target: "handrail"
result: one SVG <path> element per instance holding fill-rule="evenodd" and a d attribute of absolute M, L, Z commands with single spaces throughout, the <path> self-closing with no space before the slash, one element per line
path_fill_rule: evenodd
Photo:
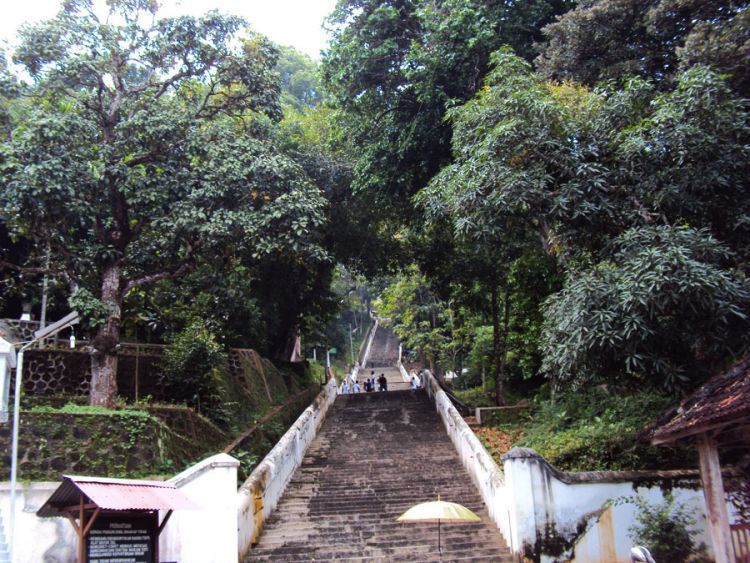
<path fill-rule="evenodd" d="M 462 416 L 472 416 L 474 413 L 474 409 L 459 399 L 444 382 L 439 379 L 435 377 L 436 382 L 445 393 Z"/>

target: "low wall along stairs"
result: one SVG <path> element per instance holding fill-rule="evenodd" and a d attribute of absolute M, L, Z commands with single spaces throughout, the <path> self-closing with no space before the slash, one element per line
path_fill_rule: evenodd
<path fill-rule="evenodd" d="M 513 561 L 498 531 L 489 519 L 482 500 L 465 471 L 425 391 L 407 391 L 340 395 L 286 490 L 276 511 L 266 523 L 258 545 L 251 550 L 245 561 L 330 561 L 337 560 L 438 561 L 438 531 L 436 523 L 397 523 L 396 518 L 414 504 L 438 498 L 463 504 L 483 517 L 483 522 L 474 524 L 442 523 L 443 561 Z"/>
<path fill-rule="evenodd" d="M 265 502 L 273 502 L 276 510 L 261 522 L 258 543 L 248 551 L 240 547 L 244 562 L 263 561 L 514 561 L 483 501 L 466 471 L 430 399 L 424 390 L 409 390 L 398 369 L 398 342 L 390 331 L 377 326 L 370 355 L 362 363 L 368 367 L 361 372 L 360 380 L 374 368 L 377 374 L 386 373 L 390 391 L 341 395 L 337 397 L 278 502 L 261 491 L 256 493 L 256 520 Z M 463 504 L 481 516 L 482 523 L 441 523 L 442 558 L 438 551 L 438 528 L 436 523 L 398 523 L 395 519 L 414 504 L 437 499 L 438 495 L 444 500 Z M 256 474 L 248 482 L 261 481 Z"/>

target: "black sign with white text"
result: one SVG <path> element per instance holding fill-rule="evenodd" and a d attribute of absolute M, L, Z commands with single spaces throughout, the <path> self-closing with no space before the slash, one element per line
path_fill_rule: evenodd
<path fill-rule="evenodd" d="M 97 518 L 88 535 L 86 541 L 87 563 L 155 563 L 155 543 L 157 539 L 157 514 L 151 514 L 125 516 L 115 515 L 102 515 Z"/>

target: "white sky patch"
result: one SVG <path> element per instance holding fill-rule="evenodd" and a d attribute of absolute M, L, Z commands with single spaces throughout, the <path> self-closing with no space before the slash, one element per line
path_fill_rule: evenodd
<path fill-rule="evenodd" d="M 267 36 L 276 43 L 282 45 L 291 45 L 317 59 L 320 59 L 320 51 L 326 48 L 328 39 L 322 27 L 324 18 L 333 11 L 336 0 L 162 0 L 161 16 L 173 16 L 182 14 L 199 15 L 216 8 L 221 12 L 242 16 L 247 19 L 253 29 Z M 0 41 L 7 45 L 14 42 L 17 29 L 25 22 L 33 22 L 51 18 L 57 13 L 61 0 L 3 0 L 0 19 Z"/>

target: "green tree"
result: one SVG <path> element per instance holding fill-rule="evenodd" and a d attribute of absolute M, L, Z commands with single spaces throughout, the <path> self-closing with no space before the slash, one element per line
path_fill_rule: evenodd
<path fill-rule="evenodd" d="M 743 275 L 734 268 L 746 268 L 747 174 L 747 115 L 742 101 L 735 98 L 719 76 L 698 65 L 681 74 L 673 90 L 659 94 L 652 84 L 638 79 L 593 90 L 570 83 L 549 83 L 533 73 L 529 64 L 507 50 L 498 51 L 486 87 L 467 103 L 452 110 L 454 162 L 444 168 L 417 197 L 431 220 L 447 216 L 457 236 L 478 246 L 471 254 L 477 262 L 494 263 L 502 275 L 505 297 L 511 294 L 507 276 L 517 258 L 536 246 L 571 270 L 567 286 L 579 290 L 550 297 L 546 312 L 557 332 L 546 332 L 545 366 L 556 378 L 577 374 L 630 374 L 635 353 L 606 326 L 584 321 L 591 302 L 573 308 L 572 295 L 585 295 L 579 284 L 601 281 L 605 273 L 619 270 L 608 267 L 620 237 L 643 235 L 639 240 L 653 256 L 660 256 L 667 238 L 674 247 L 693 248 L 685 237 L 675 239 L 679 227 L 703 228 L 733 251 L 722 255 L 697 253 L 694 268 L 712 273 L 715 266 L 722 275 L 702 288 L 700 307 L 690 299 L 686 286 L 672 296 L 669 292 L 687 283 L 681 270 L 667 261 L 657 266 L 663 285 L 646 285 L 640 298 L 653 303 L 666 303 L 678 310 L 716 306 L 721 320 L 708 317 L 694 325 L 705 331 L 704 345 L 699 345 L 697 333 L 673 330 L 687 320 L 677 315 L 673 324 L 662 310 L 650 313 L 665 321 L 637 334 L 653 354 L 649 366 L 638 365 L 638 374 L 649 370 L 673 389 L 686 370 L 704 376 L 707 368 L 738 349 L 744 328 L 745 293 Z M 619 318 L 620 296 L 637 287 L 637 280 L 618 272 L 606 284 L 622 283 L 618 290 L 603 291 L 594 310 L 606 318 Z M 605 367 L 598 363 L 593 341 L 619 360 Z M 563 357 L 556 345 L 564 346 L 569 361 L 563 370 L 555 363 Z M 649 261 L 632 263 L 633 272 L 649 272 Z M 654 237 L 658 224 L 674 235 Z M 655 352 L 662 344 L 669 361 Z M 510 323 L 503 323 L 503 342 Z M 730 347 L 714 346 L 723 339 Z M 624 253 L 615 262 L 625 264 Z M 637 247 L 629 246 L 635 260 Z M 588 358 L 593 364 L 583 369 Z"/>
<path fill-rule="evenodd" d="M 184 17 L 158 19 L 153 1 L 143 0 L 109 2 L 110 18 L 100 21 L 88 0 L 70 0 L 56 18 L 24 29 L 14 58 L 34 79 L 34 104 L 15 125 L 11 137 L 3 146 L 3 212 L 13 232 L 51 245 L 54 274 L 66 280 L 73 294 L 72 304 L 87 313 L 96 333 L 92 341 L 91 403 L 112 406 L 116 395 L 117 347 L 124 299 L 131 291 L 186 274 L 200 255 L 217 255 L 230 243 L 256 259 L 275 253 L 321 258 L 324 252 L 315 244 L 314 231 L 321 224 L 324 201 L 298 165 L 275 151 L 263 137 L 268 121 L 279 116 L 275 49 L 263 38 L 252 34 L 237 40 L 244 21 L 212 12 L 200 18 Z"/>
<path fill-rule="evenodd" d="M 579 4 L 543 30 L 546 37 L 536 64 L 544 75 L 557 79 L 571 79 L 591 85 L 605 79 L 619 79 L 625 76 L 638 76 L 661 82 L 668 89 L 678 72 L 696 64 L 709 65 L 719 72 L 730 74 L 733 86 L 742 96 L 747 96 L 750 85 L 748 50 L 748 32 L 750 21 L 747 1 L 717 0 L 710 2 L 698 0 L 593 0 Z"/>
<path fill-rule="evenodd" d="M 303 53 L 290 46 L 280 46 L 276 69 L 280 76 L 281 96 L 281 103 L 290 105 L 299 110 L 305 107 L 314 107 L 320 103 L 322 99 L 320 79 L 318 65 L 310 56 Z"/>
<path fill-rule="evenodd" d="M 561 292 L 552 296 L 547 303 L 544 330 L 544 370 L 558 381 L 566 381 L 579 385 L 592 382 L 643 384 L 657 386 L 671 392 L 695 385 L 721 366 L 726 357 L 738 354 L 748 343 L 747 332 L 750 309 L 750 288 L 744 278 L 731 268 L 732 254 L 705 231 L 675 227 L 644 227 L 627 231 L 613 242 L 613 256 L 589 269 L 571 271 Z"/>
<path fill-rule="evenodd" d="M 539 29 L 567 7 L 568 2 L 536 0 L 524 2 L 474 2 L 463 0 L 341 0 L 329 20 L 333 34 L 331 47 L 322 60 L 324 82 L 341 117 L 344 130 L 356 152 L 353 180 L 354 190 L 367 190 L 377 195 L 381 211 L 390 221 L 408 219 L 407 199 L 426 184 L 439 168 L 450 160 L 451 127 L 444 119 L 446 107 L 462 103 L 475 93 L 488 69 L 490 53 L 507 42 L 527 57 L 531 56 L 533 42 L 539 38 Z"/>

